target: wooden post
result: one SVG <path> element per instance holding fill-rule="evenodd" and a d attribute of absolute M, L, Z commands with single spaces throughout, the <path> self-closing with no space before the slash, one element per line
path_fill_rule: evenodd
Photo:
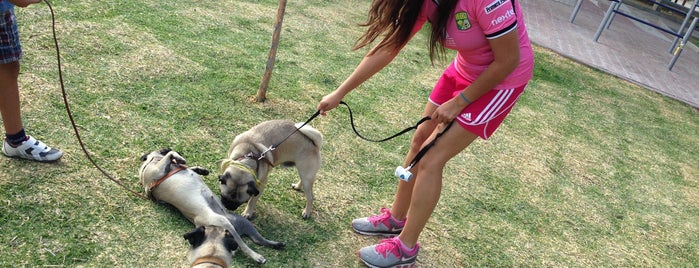
<path fill-rule="evenodd" d="M 283 19 L 285 11 L 287 0 L 279 0 L 279 4 L 278 11 L 274 27 L 274 30 L 270 49 L 267 61 L 265 70 L 260 87 L 259 87 L 256 98 L 258 102 L 264 102 L 266 99 L 266 94 L 269 82 L 275 62 L 276 54 L 280 37 Z"/>

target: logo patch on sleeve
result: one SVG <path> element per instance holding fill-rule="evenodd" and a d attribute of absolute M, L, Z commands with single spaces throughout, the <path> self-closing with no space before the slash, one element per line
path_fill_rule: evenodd
<path fill-rule="evenodd" d="M 459 12 L 455 14 L 455 18 L 456 24 L 458 30 L 467 30 L 471 28 L 471 25 L 468 14 L 467 12 Z"/>

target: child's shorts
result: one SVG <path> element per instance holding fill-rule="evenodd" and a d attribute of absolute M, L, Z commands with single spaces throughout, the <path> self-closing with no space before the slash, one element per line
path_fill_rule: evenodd
<path fill-rule="evenodd" d="M 491 90 L 464 108 L 455 120 L 466 130 L 473 133 L 486 140 L 491 136 L 509 113 L 519 97 L 524 91 L 526 84 L 516 88 L 497 90 Z M 456 72 L 453 62 L 444 72 L 438 81 L 429 97 L 429 101 L 438 106 L 458 95 L 463 90 L 472 83 L 467 81 Z"/>
<path fill-rule="evenodd" d="M 13 9 L 11 9 L 0 13 L 0 64 L 5 64 L 18 61 L 21 59 L 22 53 L 16 19 Z"/>

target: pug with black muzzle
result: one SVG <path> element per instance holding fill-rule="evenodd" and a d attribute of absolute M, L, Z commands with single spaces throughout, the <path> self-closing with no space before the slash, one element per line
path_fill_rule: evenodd
<path fill-rule="evenodd" d="M 226 254 L 224 249 L 234 250 L 236 247 L 261 264 L 266 261 L 264 257 L 248 247 L 242 239 L 241 235 L 250 237 L 257 244 L 277 249 L 284 247 L 284 243 L 268 240 L 261 236 L 249 220 L 239 215 L 228 213 L 217 196 L 206 186 L 200 175 L 207 175 L 209 170 L 199 167 L 185 167 L 186 161 L 178 152 L 167 149 L 163 149 L 141 156 L 142 163 L 139 173 L 140 179 L 147 195 L 154 200 L 170 204 L 179 210 L 197 229 L 184 235 L 193 247 L 190 253 L 193 264 L 199 259 L 215 256 L 228 266 L 231 256 L 230 251 Z M 214 227 L 223 228 L 226 232 L 218 231 Z M 235 244 L 231 243 L 230 237 Z"/>
<path fill-rule="evenodd" d="M 191 244 L 191 249 L 188 255 L 191 267 L 196 268 L 212 268 L 229 267 L 232 256 L 232 252 L 238 248 L 238 246 L 233 237 L 225 228 L 218 226 L 200 226 L 182 236 Z"/>
<path fill-rule="evenodd" d="M 322 134 L 316 129 L 310 126 L 285 120 L 272 120 L 263 122 L 236 136 L 228 149 L 228 158 L 221 161 L 220 165 L 221 173 L 219 177 L 222 202 L 227 209 L 234 210 L 244 203 L 248 203 L 241 215 L 251 219 L 255 211 L 256 204 L 264 190 L 270 171 L 275 167 L 296 167 L 300 178 L 298 183 L 291 184 L 292 189 L 305 192 L 306 205 L 302 212 L 302 218 L 308 218 L 312 215 L 313 207 L 313 185 L 316 179 L 316 175 L 321 166 L 321 148 L 323 140 Z"/>

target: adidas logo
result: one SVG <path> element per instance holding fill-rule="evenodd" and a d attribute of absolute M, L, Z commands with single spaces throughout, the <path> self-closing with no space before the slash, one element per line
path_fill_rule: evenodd
<path fill-rule="evenodd" d="M 465 113 L 461 115 L 462 118 L 468 121 L 471 121 L 472 120 L 471 115 L 471 113 Z"/>

